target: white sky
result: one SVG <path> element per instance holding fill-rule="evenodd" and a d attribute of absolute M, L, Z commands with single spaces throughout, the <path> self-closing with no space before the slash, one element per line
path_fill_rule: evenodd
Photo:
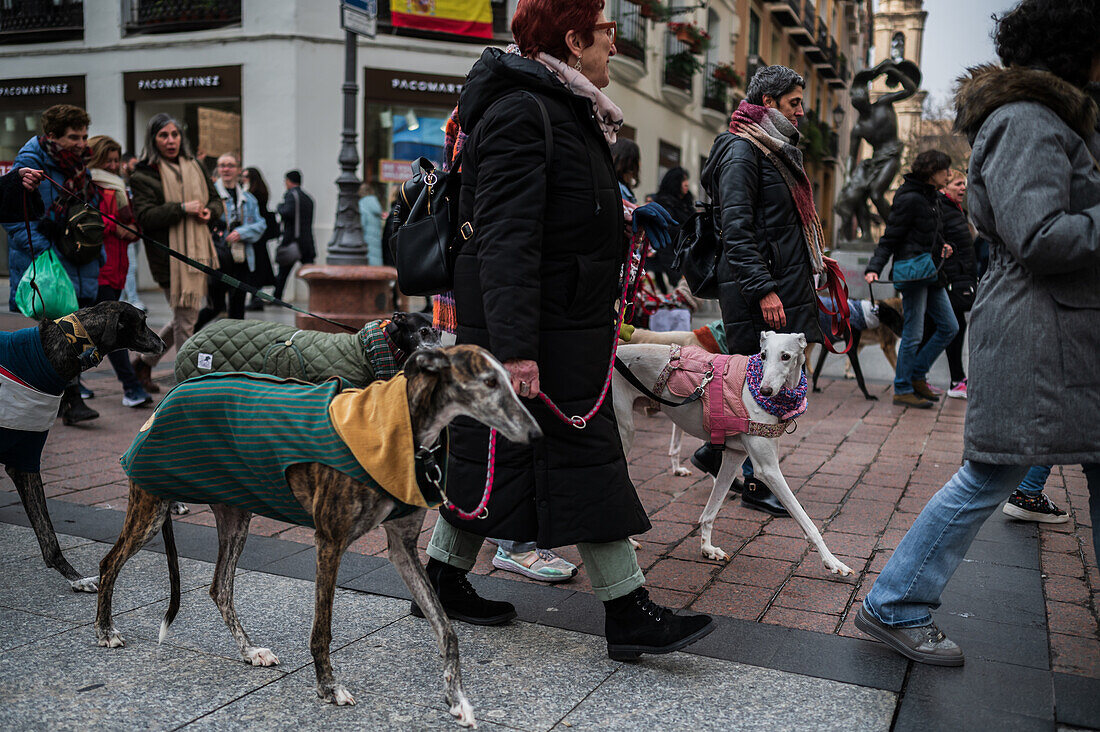
<path fill-rule="evenodd" d="M 924 8 L 928 14 L 925 31 L 921 66 L 924 79 L 921 87 L 928 91 L 934 103 L 948 102 L 953 95 L 954 80 L 970 66 L 996 60 L 990 35 L 993 27 L 992 15 L 1002 13 L 1017 4 L 1018 0 L 924 0 Z"/>

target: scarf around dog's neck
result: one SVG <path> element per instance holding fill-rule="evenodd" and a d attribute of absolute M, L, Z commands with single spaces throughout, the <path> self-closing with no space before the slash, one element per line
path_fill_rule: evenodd
<path fill-rule="evenodd" d="M 814 202 L 811 185 L 804 168 L 802 151 L 797 147 L 800 136 L 798 129 L 777 109 L 749 103 L 743 100 L 731 117 L 729 131 L 733 134 L 746 139 L 760 150 L 775 166 L 783 178 L 790 192 L 800 219 L 812 269 L 815 274 L 821 274 L 825 270 L 823 258 L 824 246 L 824 234 Z"/>
<path fill-rule="evenodd" d="M 749 357 L 746 373 L 746 383 L 753 398 L 760 407 L 770 414 L 783 421 L 795 419 L 803 414 L 808 407 L 807 394 L 808 384 L 805 372 L 801 372 L 800 379 L 797 387 L 790 389 L 785 386 L 777 393 L 769 397 L 762 396 L 759 391 L 763 373 L 762 359 L 758 353 Z"/>

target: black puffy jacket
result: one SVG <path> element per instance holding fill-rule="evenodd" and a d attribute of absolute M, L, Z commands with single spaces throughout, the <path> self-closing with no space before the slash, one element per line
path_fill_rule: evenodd
<path fill-rule="evenodd" d="M 911 259 L 929 252 L 936 261 L 940 260 L 944 234 L 939 201 L 940 193 L 930 184 L 919 180 L 911 174 L 905 174 L 903 183 L 895 195 L 887 221 L 885 230 L 865 270 L 880 275 L 891 257 L 895 261 Z"/>
<path fill-rule="evenodd" d="M 943 277 L 953 290 L 974 292 L 977 282 L 977 268 L 973 238 L 965 215 L 961 208 L 942 193 L 938 193 L 937 201 L 940 210 L 944 240 L 954 249 L 952 255 L 945 260 L 942 271 Z"/>
<path fill-rule="evenodd" d="M 809 342 L 822 342 L 811 266 L 802 224 L 789 189 L 778 169 L 747 140 L 726 132 L 715 138 L 701 181 L 715 204 L 724 256 L 718 260 L 719 300 L 730 353 L 749 355 L 759 352 L 760 331 L 774 330 L 764 322 L 759 301 L 770 292 L 776 292 L 782 302 L 787 322 L 780 332 L 804 334 Z"/>
<path fill-rule="evenodd" d="M 460 217 L 472 224 L 474 234 L 462 247 L 455 266 L 457 341 L 485 346 L 499 359 L 533 359 L 539 364 L 541 387 L 568 415 L 585 415 L 597 401 L 607 376 L 615 327 L 619 271 L 627 251 L 621 195 L 607 143 L 593 118 L 590 101 L 570 93 L 542 64 L 489 47 L 469 73 L 458 106 L 459 119 L 469 135 L 462 154 Z M 646 532 L 651 526 L 628 475 L 610 394 L 584 430 L 564 424 L 540 400 L 523 400 L 546 435 L 530 447 L 498 441 L 494 487 L 487 518 L 466 522 L 445 509 L 442 516 L 455 526 L 480 535 L 536 542 L 546 548 L 585 542 L 607 542 Z M 447 493 L 457 505 L 469 511 L 479 503 L 485 485 L 488 430 L 467 418 L 452 423 Z M 552 131 L 552 161 L 546 162 L 546 129 L 537 103 L 521 90 L 534 92 L 546 107 Z"/>

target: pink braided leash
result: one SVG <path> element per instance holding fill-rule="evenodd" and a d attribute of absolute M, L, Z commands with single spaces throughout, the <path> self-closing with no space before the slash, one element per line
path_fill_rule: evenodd
<path fill-rule="evenodd" d="M 546 393 L 540 391 L 538 397 L 561 421 L 578 429 L 584 429 L 590 420 L 600 409 L 605 401 L 612 382 L 619 335 L 625 316 L 632 283 L 636 283 L 644 269 L 645 259 L 645 236 L 644 231 L 634 236 L 624 265 L 623 280 L 623 287 L 617 321 L 612 340 L 612 351 L 607 375 L 598 400 L 586 415 L 567 416 Z M 443 494 L 444 505 L 459 518 L 464 520 L 483 519 L 488 517 L 487 505 L 491 497 L 495 476 L 495 462 L 497 435 L 496 430 L 490 429 L 487 475 L 482 498 L 476 509 L 470 512 L 461 510 Z M 631 277 L 632 262 L 640 243 L 642 253 L 637 268 Z"/>

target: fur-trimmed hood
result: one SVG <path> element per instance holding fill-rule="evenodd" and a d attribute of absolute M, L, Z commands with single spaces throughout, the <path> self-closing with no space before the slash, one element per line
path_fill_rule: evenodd
<path fill-rule="evenodd" d="M 1014 66 L 1006 67 L 989 64 L 971 68 L 960 78 L 955 100 L 957 112 L 954 129 L 965 134 L 972 143 L 985 120 L 1000 107 L 1013 102 L 1032 101 L 1048 107 L 1079 135 L 1086 138 L 1094 132 L 1097 120 L 1097 105 L 1084 90 L 1047 71 Z"/>

